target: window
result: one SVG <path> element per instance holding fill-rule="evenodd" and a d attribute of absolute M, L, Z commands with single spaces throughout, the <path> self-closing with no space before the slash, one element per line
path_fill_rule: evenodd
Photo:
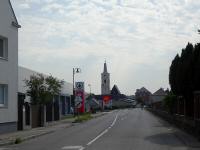
<path fill-rule="evenodd" d="M 0 107 L 2 107 L 6 106 L 7 102 L 8 92 L 7 88 L 8 90 L 8 86 L 3 84 L 0 84 Z"/>
<path fill-rule="evenodd" d="M 8 59 L 7 58 L 7 52 L 8 54 L 7 45 L 7 39 L 0 36 L 0 58 Z"/>
<path fill-rule="evenodd" d="M 0 39 L 0 57 L 3 57 L 4 51 L 3 41 L 4 40 Z"/>

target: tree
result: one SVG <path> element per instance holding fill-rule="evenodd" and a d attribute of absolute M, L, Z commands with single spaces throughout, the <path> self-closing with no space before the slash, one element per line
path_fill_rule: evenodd
<path fill-rule="evenodd" d="M 52 98 L 54 97 L 52 96 L 58 95 L 59 95 L 59 94 L 61 91 L 62 86 L 64 83 L 64 81 L 63 80 L 59 80 L 56 78 L 55 78 L 51 75 L 49 76 L 45 79 L 45 81 L 47 86 L 47 90 L 49 94 L 48 95 Z"/>
<path fill-rule="evenodd" d="M 171 67 L 170 65 L 169 78 L 169 83 L 171 87 L 171 89 L 174 94 L 178 94 L 180 92 L 178 92 L 177 77 L 176 79 L 178 72 L 178 67 L 180 59 L 179 55 L 178 56 L 178 53 L 172 62 Z"/>
<path fill-rule="evenodd" d="M 172 62 L 172 63 L 170 67 L 169 76 L 169 81 L 173 94 L 180 95 L 182 95 L 186 97 L 192 93 L 193 91 L 193 84 L 191 79 L 193 78 L 193 71 L 192 67 L 193 61 L 193 55 L 194 49 L 192 44 L 188 43 L 188 44 L 185 49 L 182 49 L 181 57 L 180 55 L 179 57 L 178 53 Z"/>
<path fill-rule="evenodd" d="M 27 78 L 25 81 L 26 86 L 28 87 L 27 93 L 28 97 L 29 95 L 31 99 L 31 104 L 36 105 L 36 104 L 40 104 L 42 101 L 45 89 L 44 81 L 45 79 L 43 75 L 41 74 L 36 74 L 38 75 L 34 75 L 30 76 L 30 77 L 29 81 Z"/>
<path fill-rule="evenodd" d="M 164 108 L 165 106 L 166 111 L 172 114 L 176 111 L 174 111 L 175 103 L 177 98 L 175 94 L 174 96 L 174 94 L 170 92 L 164 99 L 163 102 Z"/>
<path fill-rule="evenodd" d="M 193 100 L 193 92 L 195 91 L 199 91 L 200 89 L 200 45 L 199 43 L 194 46 L 192 44 L 188 43 L 186 47 L 187 48 L 182 49 L 181 56 L 177 55 L 172 62 L 169 73 L 169 81 L 173 94 L 183 97 L 185 108 L 186 106 L 186 113 L 190 116 L 194 115 L 193 110 L 194 105 Z"/>
<path fill-rule="evenodd" d="M 195 91 L 200 90 L 200 43 L 199 43 L 195 45 L 195 50 L 193 56 L 193 63 L 194 61 L 193 68 L 194 68 L 193 73 L 194 71 L 193 83 L 194 89 Z"/>
<path fill-rule="evenodd" d="M 192 44 L 188 43 L 188 44 L 184 50 L 183 50 L 180 59 L 181 57 L 181 69 L 179 73 L 180 77 L 179 87 L 180 91 L 180 94 L 184 96 L 187 100 L 189 96 L 190 98 L 193 92 L 193 87 L 192 83 L 193 85 L 191 78 L 192 80 L 193 74 L 192 63 L 193 51 L 194 49 Z"/>
<path fill-rule="evenodd" d="M 45 78 L 44 75 L 40 74 L 35 74 L 37 75 L 31 75 L 29 81 L 27 78 L 25 81 L 26 86 L 28 87 L 27 94 L 27 95 L 31 97 L 31 103 L 34 105 L 40 104 L 43 105 L 48 103 L 52 101 L 53 100 L 53 96 L 60 93 L 63 83 L 63 81 L 61 81 L 51 76 L 49 76 Z"/>

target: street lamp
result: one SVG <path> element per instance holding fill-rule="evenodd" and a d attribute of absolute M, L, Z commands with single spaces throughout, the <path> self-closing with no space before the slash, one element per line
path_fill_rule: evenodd
<path fill-rule="evenodd" d="M 75 102 L 75 90 L 74 86 L 75 74 L 77 73 L 81 73 L 81 69 L 79 68 L 73 68 L 73 95 L 74 109 L 74 117 L 75 115 L 75 107 L 76 109 Z"/>
<path fill-rule="evenodd" d="M 91 91 L 91 84 L 88 84 L 89 89 L 90 89 L 89 102 L 90 108 L 90 112 L 94 113 L 93 112 L 93 107 L 91 105 L 92 98 Z"/>
<path fill-rule="evenodd" d="M 90 96 L 91 94 L 91 84 L 88 84 L 88 85 L 90 89 Z"/>

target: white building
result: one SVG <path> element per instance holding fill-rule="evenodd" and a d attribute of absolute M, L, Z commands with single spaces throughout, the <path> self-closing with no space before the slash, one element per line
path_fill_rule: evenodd
<path fill-rule="evenodd" d="M 104 65 L 104 69 L 102 74 L 101 75 L 101 94 L 103 95 L 110 94 L 110 73 L 107 72 L 107 65 L 105 61 Z"/>
<path fill-rule="evenodd" d="M 18 91 L 19 93 L 23 93 L 25 94 L 27 90 L 27 88 L 24 81 L 26 79 L 30 79 L 30 76 L 33 75 L 41 74 L 40 72 L 34 71 L 30 69 L 20 66 L 18 68 Z M 69 96 L 73 94 L 73 88 L 72 84 L 65 81 L 64 80 L 64 84 L 61 90 L 61 95 L 64 95 Z M 42 74 L 47 77 L 49 75 Z"/>
<path fill-rule="evenodd" d="M 31 106 L 30 97 L 27 96 L 26 93 L 28 89 L 28 87 L 26 87 L 25 80 L 29 80 L 32 75 L 34 75 L 41 74 L 41 73 L 22 67 L 18 67 L 18 90 L 19 94 L 18 99 L 20 103 L 19 102 L 18 119 L 18 130 L 21 130 L 33 127 L 37 127 L 37 118 L 33 117 L 34 113 L 32 111 L 33 106 Z M 47 103 L 46 107 L 45 122 L 49 122 L 61 119 L 61 117 L 67 115 L 71 113 L 71 96 L 73 93 L 73 86 L 72 84 L 65 81 L 62 87 L 60 95 L 56 96 L 52 106 L 52 102 L 49 106 Z M 42 74 L 46 77 L 49 75 Z M 52 111 L 53 108 L 53 113 Z"/>
<path fill-rule="evenodd" d="M 13 10 L 10 0 L 0 0 L 0 133 L 15 131 L 17 128 L 17 79 L 18 73 L 18 28 L 20 28 L 20 25 L 19 25 Z"/>

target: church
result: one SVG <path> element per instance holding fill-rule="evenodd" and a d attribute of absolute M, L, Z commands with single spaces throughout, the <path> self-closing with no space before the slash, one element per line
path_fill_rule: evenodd
<path fill-rule="evenodd" d="M 103 73 L 101 75 L 101 95 L 105 95 L 110 94 L 110 73 L 108 73 L 107 69 L 107 65 L 105 61 L 104 66 Z"/>
<path fill-rule="evenodd" d="M 95 95 L 95 99 L 99 102 L 100 109 L 104 110 L 105 109 L 109 109 L 125 107 L 130 106 L 130 103 L 128 102 L 126 102 L 126 96 L 120 92 L 119 88 L 115 84 L 112 89 L 111 91 L 110 86 L 110 73 L 108 72 L 107 65 L 106 61 L 105 60 L 103 68 L 103 72 L 101 74 L 101 95 Z"/>
<path fill-rule="evenodd" d="M 116 86 L 118 85 L 114 85 L 111 91 L 110 88 L 110 72 L 109 74 L 107 70 L 107 66 L 106 61 L 104 64 L 103 73 L 101 73 L 101 95 L 119 95 L 122 93 L 118 90 L 120 89 Z"/>

